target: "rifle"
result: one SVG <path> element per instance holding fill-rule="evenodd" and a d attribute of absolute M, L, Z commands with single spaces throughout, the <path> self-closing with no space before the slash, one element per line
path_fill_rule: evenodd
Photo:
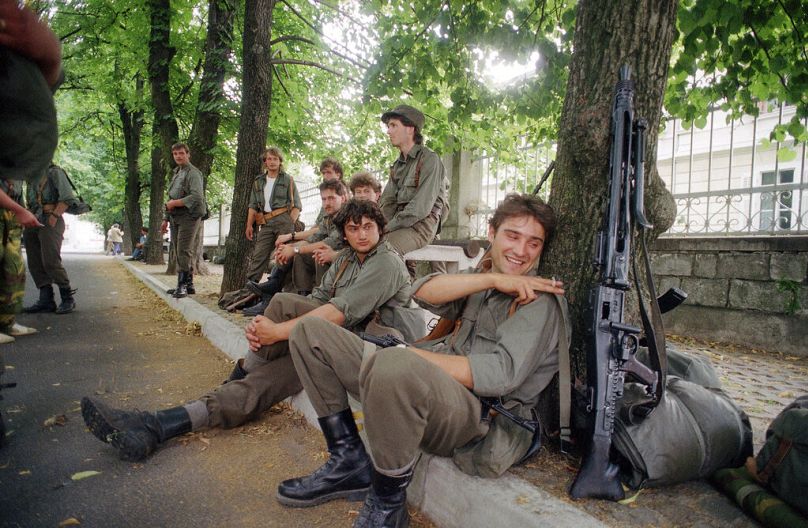
<path fill-rule="evenodd" d="M 644 182 L 643 165 L 646 122 L 642 119 L 635 119 L 633 105 L 634 85 L 629 67 L 625 65 L 620 68 L 619 80 L 616 85 L 611 130 L 612 142 L 610 156 L 608 207 L 602 228 L 596 236 L 594 265 L 600 273 L 600 279 L 590 292 L 589 319 L 593 322 L 588 332 L 586 400 L 589 444 L 580 470 L 570 489 L 572 498 L 596 498 L 619 500 L 625 496 L 618 474 L 620 468 L 609 460 L 609 455 L 617 405 L 622 395 L 625 376 L 629 374 L 643 384 L 650 403 L 656 403 L 661 395 L 659 388 L 663 373 L 646 367 L 635 358 L 641 330 L 624 322 L 624 304 L 626 292 L 630 289 L 629 272 L 634 226 L 647 230 L 652 226 L 645 217 L 643 202 Z"/>

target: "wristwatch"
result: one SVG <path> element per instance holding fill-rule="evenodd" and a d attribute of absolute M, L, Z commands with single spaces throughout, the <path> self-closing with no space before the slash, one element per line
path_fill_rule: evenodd
<path fill-rule="evenodd" d="M 296 254 L 300 254 L 300 248 L 299 246 L 295 246 L 293 249 L 293 252 Z"/>

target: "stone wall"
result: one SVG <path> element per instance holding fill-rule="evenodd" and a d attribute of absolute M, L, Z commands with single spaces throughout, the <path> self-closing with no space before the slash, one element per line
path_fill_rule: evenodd
<path fill-rule="evenodd" d="M 690 295 L 684 304 L 664 317 L 667 332 L 710 340 L 731 342 L 801 356 L 808 356 L 808 237 L 751 237 L 747 238 L 669 238 L 656 240 L 651 256 L 658 289 L 660 293 L 673 286 L 683 289 Z M 778 291 L 778 285 L 783 281 L 794 281 L 800 284 L 797 298 L 800 307 L 794 315 L 788 315 L 786 308 L 792 293 Z"/>

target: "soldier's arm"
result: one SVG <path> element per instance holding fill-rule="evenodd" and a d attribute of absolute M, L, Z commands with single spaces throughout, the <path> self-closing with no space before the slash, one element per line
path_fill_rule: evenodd
<path fill-rule="evenodd" d="M 536 291 L 563 295 L 564 291 L 560 281 L 532 276 L 520 275 L 510 275 L 499 273 L 476 273 L 474 274 L 451 274 L 435 275 L 419 287 L 415 292 L 413 296 L 417 301 L 432 305 L 446 304 L 461 299 L 478 292 L 493 288 L 516 298 L 522 304 L 530 302 L 537 297 Z"/>
<path fill-rule="evenodd" d="M 409 203 L 391 219 L 387 227 L 388 232 L 401 228 L 410 227 L 428 216 L 441 193 L 445 177 L 445 169 L 439 157 L 431 153 L 423 153 L 424 159 L 421 169 L 419 185 L 415 195 Z"/>
<path fill-rule="evenodd" d="M 203 178 L 201 172 L 197 169 L 192 169 L 186 174 L 186 178 L 190 178 L 189 183 L 189 195 L 182 198 L 181 202 L 183 206 L 190 210 L 192 210 L 198 206 L 203 200 Z"/>
<path fill-rule="evenodd" d="M 35 227 L 42 226 L 33 214 L 15 201 L 6 193 L 0 188 L 0 209 L 5 209 L 11 211 L 14 215 L 19 223 L 25 227 Z"/>
<path fill-rule="evenodd" d="M 299 193 L 296 184 L 290 176 L 290 183 L 293 187 L 293 206 L 290 212 L 291 217 L 293 222 L 297 221 L 302 210 L 302 205 Z"/>
<path fill-rule="evenodd" d="M 301 319 L 309 317 L 317 317 L 333 323 L 342 326 L 345 320 L 344 314 L 333 305 L 327 303 L 303 315 L 287 321 L 276 323 L 263 316 L 256 316 L 252 322 L 248 324 L 245 333 L 252 351 L 258 350 L 261 346 L 270 345 L 281 341 L 288 340 L 290 334 L 294 327 Z"/>

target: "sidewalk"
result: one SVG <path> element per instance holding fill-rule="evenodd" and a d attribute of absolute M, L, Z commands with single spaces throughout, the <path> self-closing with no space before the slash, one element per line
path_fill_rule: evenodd
<path fill-rule="evenodd" d="M 592 500 L 572 501 L 565 491 L 574 476 L 576 464 L 555 450 L 542 449 L 539 455 L 523 466 L 518 467 L 499 479 L 485 479 L 470 477 L 457 470 L 450 460 L 436 457 L 423 457 L 409 491 L 409 500 L 441 527 L 536 526 L 562 527 L 629 526 L 713 526 L 753 527 L 758 525 L 729 500 L 703 480 L 660 489 L 646 489 L 626 504 Z M 794 357 L 724 345 L 699 343 L 685 338 L 674 337 L 677 347 L 684 352 L 707 357 L 718 371 L 724 388 L 749 415 L 753 426 L 756 452 L 763 442 L 767 425 L 785 405 L 801 394 L 808 393 L 808 359 Z M 217 307 L 218 291 L 221 282 L 222 266 L 208 263 L 211 275 L 194 278 L 198 294 L 178 301 L 165 294 L 165 289 L 174 286 L 175 278 L 164 274 L 165 266 L 152 266 L 122 261 L 127 268 L 188 320 L 198 322 L 204 335 L 218 348 L 233 359 L 241 357 L 248 347 L 242 329 L 248 319 L 239 314 L 229 314 Z M 316 428 L 316 418 L 305 394 L 301 392 L 291 402 Z"/>

